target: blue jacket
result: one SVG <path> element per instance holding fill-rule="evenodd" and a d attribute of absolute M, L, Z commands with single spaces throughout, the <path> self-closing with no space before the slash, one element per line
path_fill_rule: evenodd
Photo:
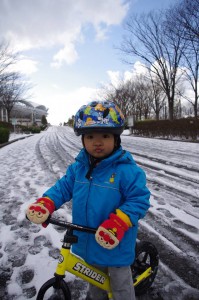
<path fill-rule="evenodd" d="M 45 192 L 43 196 L 47 196 L 54 201 L 56 209 L 57 209 L 66 202 L 72 200 L 72 214 L 73 222 L 80 225 L 96 228 L 105 220 L 108 219 L 110 213 L 115 211 L 118 208 L 128 215 L 133 225 L 125 234 L 123 238 L 117 247 L 111 250 L 105 249 L 96 242 L 94 234 L 78 232 L 74 233 L 79 236 L 78 243 L 73 245 L 72 251 L 83 258 L 87 263 L 105 266 L 126 266 L 133 263 L 135 254 L 135 246 L 139 219 L 144 217 L 149 207 L 149 201 L 150 193 L 146 186 L 146 179 L 145 174 L 142 169 L 137 166 L 129 152 L 125 151 L 120 147 L 113 155 L 101 161 L 94 169 L 89 180 L 85 177 L 89 168 L 89 159 L 86 150 L 82 149 L 76 159 L 76 162 L 69 166 L 65 176 L 58 180 L 55 185 Z"/>

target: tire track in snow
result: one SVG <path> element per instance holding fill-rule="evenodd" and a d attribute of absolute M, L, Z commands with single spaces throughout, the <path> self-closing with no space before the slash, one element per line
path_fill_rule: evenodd
<path fill-rule="evenodd" d="M 161 262 L 179 278 L 184 281 L 184 286 L 191 287 L 195 289 L 197 296 L 199 293 L 199 284 L 198 280 L 199 276 L 198 266 L 199 260 L 199 245 L 198 241 L 199 227 L 199 204 L 198 200 L 199 196 L 199 164 L 197 163 L 199 155 L 198 147 L 194 146 L 195 150 L 191 152 L 186 145 L 187 150 L 173 150 L 168 147 L 157 149 L 156 141 L 148 140 L 136 139 L 136 146 L 134 143 L 134 137 L 130 143 L 130 138 L 124 138 L 123 147 L 127 149 L 131 152 L 135 160 L 145 171 L 147 175 L 148 186 L 152 194 L 151 202 L 152 206 L 144 219 L 140 221 L 140 229 L 137 237 L 142 240 L 149 240 L 155 244 L 159 252 Z M 165 284 L 164 279 L 158 276 L 156 280 L 160 285 Z M 169 287 L 169 282 L 173 281 L 172 276 L 166 280 Z M 180 290 L 183 288 L 179 286 L 176 295 L 180 295 Z M 190 299 L 198 299 L 195 297 L 190 296 Z M 160 263 L 160 274 L 164 273 L 161 269 Z M 171 146 L 175 148 L 174 142 Z M 153 142 L 155 147 L 151 146 Z"/>
<path fill-rule="evenodd" d="M 162 164 L 162 167 L 167 166 L 172 166 L 179 169 L 182 169 L 193 172 L 194 170 L 196 173 L 196 175 L 199 171 L 199 167 L 191 165 L 192 166 L 187 166 L 187 164 L 182 161 L 181 163 L 175 162 L 171 160 L 167 160 L 166 160 L 162 158 L 155 157 L 149 154 L 146 155 L 146 154 L 141 153 L 130 150 L 129 150 L 133 156 L 138 157 L 144 158 L 149 161 L 150 166 L 151 166 L 150 162 L 153 162 Z M 146 161 L 145 164 L 146 165 L 148 165 Z M 196 157 L 196 161 L 198 158 L 199 157 Z M 136 159 L 139 160 L 139 159 L 140 158 Z M 176 173 L 171 173 L 174 174 Z"/>
<path fill-rule="evenodd" d="M 43 136 L 38 142 L 36 146 L 37 151 L 38 159 L 40 159 L 41 164 L 47 167 L 49 171 L 49 173 L 53 174 L 54 178 L 58 179 L 65 174 L 66 169 L 68 165 L 74 161 L 74 159 L 70 154 L 66 152 L 63 155 L 63 150 L 62 150 L 58 139 L 56 135 L 53 137 L 51 132 L 49 136 Z"/>
<path fill-rule="evenodd" d="M 188 255 L 179 249 L 176 244 L 168 240 L 163 234 L 160 227 L 159 229 L 155 228 L 153 223 L 151 227 L 147 222 L 141 221 L 139 228 L 138 239 L 143 240 L 147 240 L 153 243 L 157 248 L 159 253 L 160 259 L 165 265 L 182 279 L 186 284 L 195 289 L 199 290 L 199 280 L 198 282 L 199 274 L 197 260 L 195 256 Z"/>

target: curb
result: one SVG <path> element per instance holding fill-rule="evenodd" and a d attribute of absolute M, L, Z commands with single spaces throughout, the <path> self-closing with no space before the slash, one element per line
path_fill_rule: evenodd
<path fill-rule="evenodd" d="M 22 137 L 18 138 L 2 144 L 0 144 L 0 148 L 2 148 L 8 145 L 13 143 L 14 142 L 25 139 L 34 135 L 28 135 L 30 136 Z"/>

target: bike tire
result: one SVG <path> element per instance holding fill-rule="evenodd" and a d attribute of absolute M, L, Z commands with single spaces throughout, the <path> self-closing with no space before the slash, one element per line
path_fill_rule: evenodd
<path fill-rule="evenodd" d="M 134 264 L 131 265 L 132 276 L 135 283 L 135 281 L 137 276 L 141 274 L 150 267 L 151 267 L 152 271 L 152 274 L 148 277 L 135 286 L 135 292 L 136 296 L 138 296 L 146 293 L 153 283 L 157 273 L 158 269 L 159 260 L 159 256 L 158 252 L 156 248 L 153 244 L 149 242 L 142 241 L 136 244 L 136 252 Z"/>
<path fill-rule="evenodd" d="M 50 279 L 42 285 L 38 293 L 36 300 L 43 300 L 46 293 L 50 288 L 54 288 L 56 290 L 61 290 L 64 296 L 64 300 L 71 300 L 71 295 L 70 290 L 67 284 L 63 279 L 59 281 L 59 288 L 55 288 L 57 281 L 56 277 L 54 277 Z"/>

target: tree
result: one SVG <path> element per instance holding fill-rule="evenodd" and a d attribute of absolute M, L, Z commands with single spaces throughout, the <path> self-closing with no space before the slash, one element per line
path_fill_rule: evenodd
<path fill-rule="evenodd" d="M 7 111 L 8 118 L 8 122 L 10 122 L 10 115 L 13 108 L 16 103 L 22 100 L 26 100 L 25 99 L 24 95 L 28 88 L 28 87 L 21 79 L 21 77 L 19 73 L 12 72 L 14 73 L 10 73 L 9 76 L 5 82 L 2 86 L 2 90 L 3 92 L 1 96 L 1 99 L 2 105 Z"/>
<path fill-rule="evenodd" d="M 184 75 L 186 80 L 190 85 L 192 89 L 194 94 L 193 98 L 189 97 L 189 96 L 179 92 L 181 96 L 190 102 L 193 107 L 194 111 L 194 116 L 197 120 L 198 114 L 198 106 L 199 92 L 198 88 L 199 82 L 199 40 L 197 46 L 195 42 L 192 45 L 192 49 L 183 53 L 186 68 L 184 68 Z"/>
<path fill-rule="evenodd" d="M 17 60 L 18 54 L 10 50 L 9 45 L 9 44 L 3 41 L 1 42 L 0 43 L 0 98 L 1 96 L 3 91 L 2 87 L 9 78 L 12 77 L 12 73 L 10 70 L 11 66 L 15 64 L 16 64 Z"/>
<path fill-rule="evenodd" d="M 42 125 L 47 125 L 48 123 L 48 122 L 45 115 L 42 115 L 41 121 Z"/>
<path fill-rule="evenodd" d="M 25 92 L 31 88 L 27 85 L 19 72 L 13 72 L 12 70 L 12 66 L 18 62 L 19 58 L 19 54 L 14 52 L 10 50 L 9 45 L 4 42 L 1 42 L 0 45 L 0 103 L 1 107 L 5 108 L 7 112 L 8 118 L 8 123 L 10 120 L 10 115 L 12 110 L 14 106 L 18 101 L 25 100 Z"/>
<path fill-rule="evenodd" d="M 156 118 L 156 120 L 159 120 L 160 116 L 161 109 L 162 110 L 165 106 L 165 100 L 166 96 L 164 92 L 157 76 L 155 78 L 150 72 L 150 76 L 151 88 L 150 86 L 153 101 L 152 101 L 151 105 L 153 110 L 154 110 Z"/>
<path fill-rule="evenodd" d="M 63 126 L 66 126 L 67 125 L 71 127 L 74 127 L 74 123 L 75 117 L 73 114 L 71 118 L 68 118 L 68 120 L 66 124 L 65 121 Z"/>
<path fill-rule="evenodd" d="M 126 62 L 132 64 L 133 60 L 132 57 L 136 56 L 140 58 L 148 70 L 148 71 L 153 72 L 158 79 L 166 95 L 168 103 L 169 113 L 169 119 L 172 120 L 174 116 L 174 107 L 176 83 L 178 79 L 177 74 L 182 55 L 182 51 L 185 47 L 185 43 L 180 34 L 177 38 L 168 30 L 165 17 L 162 11 L 158 13 L 151 12 L 148 14 L 144 14 L 139 17 L 135 16 L 131 16 L 130 20 L 126 23 L 126 28 L 128 35 L 125 37 L 121 47 L 122 52 L 127 56 Z"/>
<path fill-rule="evenodd" d="M 104 87 L 103 90 L 103 98 L 104 98 L 108 101 L 112 101 L 117 105 L 119 106 L 123 113 L 125 117 L 125 118 L 132 113 L 132 107 L 129 103 L 129 100 L 132 99 L 132 96 L 130 92 L 132 92 L 129 88 L 129 82 L 125 83 L 124 82 L 122 79 L 119 84 L 116 86 L 115 86 L 112 84 L 111 83 L 108 87 Z"/>
<path fill-rule="evenodd" d="M 198 109 L 198 102 L 199 94 L 198 90 L 199 74 L 199 0 L 182 0 L 173 7 L 167 11 L 167 25 L 169 29 L 175 37 L 178 37 L 179 33 L 186 42 L 186 46 L 183 51 L 182 55 L 184 60 L 184 66 L 183 71 L 185 79 L 189 84 L 193 91 L 195 97 L 191 98 L 180 91 L 179 92 L 180 95 L 187 100 L 192 104 L 194 111 L 194 115 L 197 119 Z M 181 28 L 181 31 L 175 29 L 177 28 Z"/>
<path fill-rule="evenodd" d="M 180 29 L 181 28 L 183 33 L 186 40 L 195 41 L 197 42 L 199 38 L 199 0 L 183 0 L 178 3 L 172 8 L 172 14 L 174 18 L 173 21 L 176 24 L 180 25 Z"/>
<path fill-rule="evenodd" d="M 150 114 L 151 108 L 151 104 L 153 100 L 151 96 L 150 82 L 149 81 L 145 76 L 141 75 L 138 76 L 136 76 L 134 80 L 134 85 L 136 93 L 136 100 L 135 104 L 136 110 L 136 119 L 137 119 L 141 120 L 143 116 L 145 118 L 143 119 L 148 119 Z"/>
<path fill-rule="evenodd" d="M 133 115 L 136 120 L 144 118 L 147 119 L 149 116 L 152 106 L 151 106 L 153 99 L 151 91 L 150 84 L 149 80 L 143 76 L 140 75 L 135 77 L 130 80 L 124 81 L 121 80 L 119 84 L 115 86 L 111 84 L 105 94 L 105 90 L 103 93 L 106 100 L 110 100 L 117 104 L 121 109 L 126 117 Z"/>

